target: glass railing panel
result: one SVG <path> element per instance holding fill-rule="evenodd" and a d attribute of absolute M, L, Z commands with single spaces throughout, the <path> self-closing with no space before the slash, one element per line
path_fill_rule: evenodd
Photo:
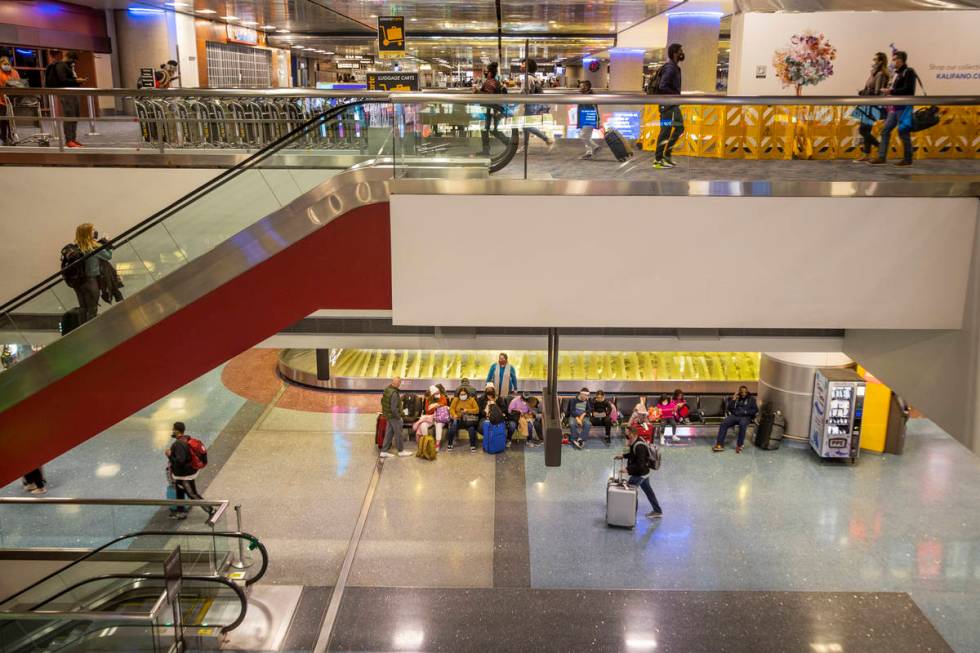
<path fill-rule="evenodd" d="M 163 652 L 169 650 L 173 642 L 173 635 L 162 623 L 160 616 L 142 615 L 115 616 L 98 614 L 98 618 L 79 615 L 63 614 L 46 616 L 9 614 L 0 613 L 0 651 L 42 651 L 49 653 L 58 651 L 109 650 L 151 652 Z"/>

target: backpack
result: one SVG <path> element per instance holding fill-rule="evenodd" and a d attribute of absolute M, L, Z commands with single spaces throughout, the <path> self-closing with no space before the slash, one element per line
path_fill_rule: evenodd
<path fill-rule="evenodd" d="M 647 95 L 656 95 L 659 90 L 660 84 L 665 67 L 665 65 L 662 65 L 654 74 L 649 81 L 646 89 L 645 90 Z"/>
<path fill-rule="evenodd" d="M 430 435 L 424 435 L 418 440 L 416 456 L 428 460 L 435 460 L 437 457 L 435 438 Z"/>
<path fill-rule="evenodd" d="M 73 243 L 69 243 L 62 248 L 61 253 L 61 274 L 66 284 L 73 289 L 79 288 L 86 281 L 84 263 L 81 262 L 84 256 L 77 244 Z"/>
<path fill-rule="evenodd" d="M 631 454 L 636 446 L 646 447 L 648 454 L 647 460 L 643 463 L 633 460 L 626 471 L 633 475 L 644 476 L 652 470 L 659 470 L 662 460 L 659 448 L 649 443 L 642 439 L 637 439 L 631 447 Z"/>
<path fill-rule="evenodd" d="M 487 417 L 491 424 L 499 424 L 503 422 L 505 418 L 502 410 L 496 402 L 490 402 L 487 408 Z"/>
<path fill-rule="evenodd" d="M 203 442 L 198 439 L 188 436 L 187 443 L 190 455 L 190 465 L 196 470 L 200 470 L 207 466 L 208 462 L 207 450 Z"/>

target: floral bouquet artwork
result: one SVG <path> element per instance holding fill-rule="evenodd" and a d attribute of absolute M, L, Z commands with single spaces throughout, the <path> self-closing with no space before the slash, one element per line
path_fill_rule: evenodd
<path fill-rule="evenodd" d="M 833 62 L 837 55 L 837 50 L 822 33 L 816 34 L 808 31 L 792 36 L 789 47 L 774 52 L 773 62 L 777 76 L 784 86 L 795 86 L 797 96 L 802 94 L 802 86 L 818 84 L 834 74 Z"/>

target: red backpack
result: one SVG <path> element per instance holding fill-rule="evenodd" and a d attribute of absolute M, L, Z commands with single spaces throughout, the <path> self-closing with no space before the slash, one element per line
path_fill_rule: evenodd
<path fill-rule="evenodd" d="M 188 447 L 190 454 L 190 462 L 192 467 L 196 470 L 200 470 L 207 466 L 208 462 L 207 451 L 205 446 L 201 440 L 188 436 L 187 441 Z"/>

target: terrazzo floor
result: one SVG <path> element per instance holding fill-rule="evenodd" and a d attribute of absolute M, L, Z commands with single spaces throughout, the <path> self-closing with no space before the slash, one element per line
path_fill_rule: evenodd
<path fill-rule="evenodd" d="M 280 650 L 311 650 L 363 506 L 368 510 L 329 647 L 333 650 L 484 650 L 855 651 L 979 651 L 980 554 L 980 460 L 925 419 L 912 421 L 903 457 L 864 455 L 854 467 L 821 464 L 804 448 L 790 443 L 776 452 L 711 453 L 708 443 L 668 449 L 653 484 L 666 513 L 657 523 L 640 517 L 634 531 L 608 529 L 604 522 L 604 487 L 616 448 L 594 438 L 582 452 L 565 447 L 560 468 L 544 468 L 542 450 L 516 447 L 495 458 L 463 447 L 432 460 L 391 458 L 382 465 L 372 502 L 365 504 L 366 491 L 378 466 L 373 436 L 377 395 L 323 394 L 298 388 L 284 389 L 271 365 L 276 352 L 253 349 L 47 465 L 53 496 L 162 497 L 162 453 L 172 420 L 181 419 L 212 447 L 205 496 L 242 504 L 244 525 L 269 547 L 271 563 L 264 585 L 303 588 Z M 48 518 L 46 534 L 80 533 L 93 540 L 107 516 L 89 513 Z M 0 537 L 16 539 L 38 524 L 0 513 Z M 22 495 L 19 483 L 0 490 L 2 496 Z M 148 515 L 128 515 L 129 529 Z"/>

